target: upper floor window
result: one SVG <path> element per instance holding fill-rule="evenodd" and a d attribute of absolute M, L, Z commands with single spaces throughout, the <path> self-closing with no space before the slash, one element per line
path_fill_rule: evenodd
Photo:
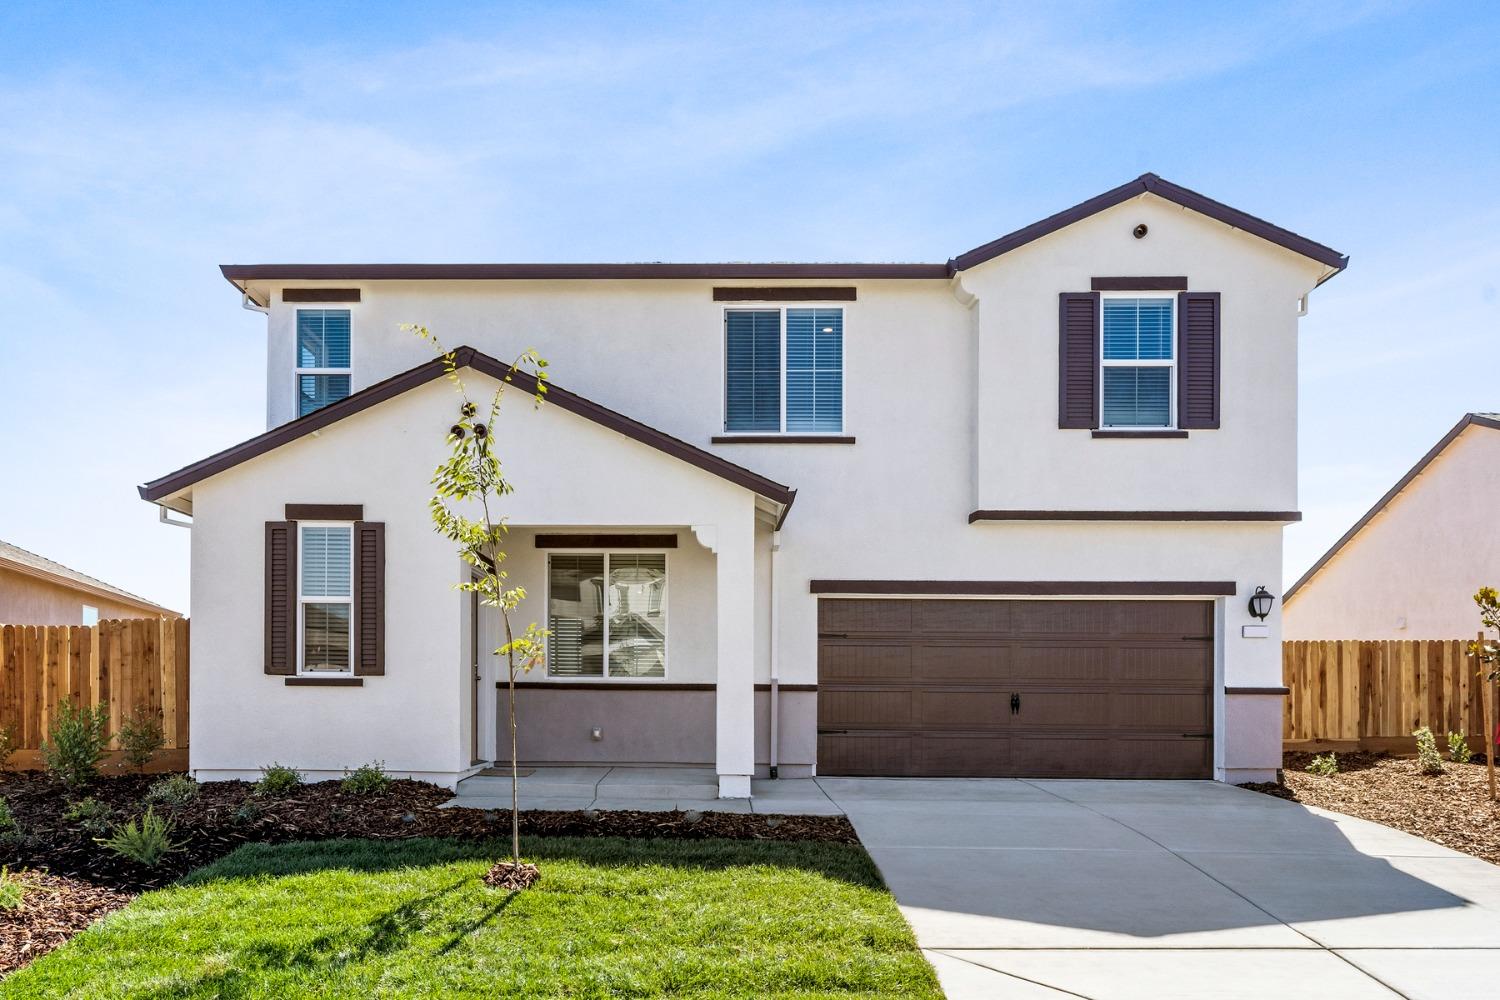
<path fill-rule="evenodd" d="M 1174 373 L 1174 297 L 1106 297 L 1102 297 L 1101 403 L 1101 426 L 1118 428 L 1159 428 L 1175 426 Z"/>
<path fill-rule="evenodd" d="M 835 307 L 787 307 L 725 310 L 726 366 L 725 393 L 725 430 L 730 432 L 775 433 L 838 433 L 842 431 L 843 371 L 842 339 L 843 309 Z"/>
<path fill-rule="evenodd" d="M 297 326 L 297 350 L 296 375 L 298 402 L 297 416 L 304 416 L 321 407 L 347 397 L 351 390 L 351 333 L 350 314 L 348 310 L 299 309 L 296 314 Z"/>
<path fill-rule="evenodd" d="M 298 525 L 299 590 L 299 653 L 298 672 L 304 674 L 351 673 L 353 546 L 353 525 L 346 523 L 303 523 Z"/>

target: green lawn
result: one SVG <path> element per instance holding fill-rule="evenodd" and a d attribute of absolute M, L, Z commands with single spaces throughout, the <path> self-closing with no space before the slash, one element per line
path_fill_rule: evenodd
<path fill-rule="evenodd" d="M 867 855 L 857 847 L 811 842 L 693 841 L 550 838 L 525 842 L 526 857 L 543 868 L 540 884 L 516 895 L 484 887 L 479 878 L 505 845 L 436 840 L 394 842 L 350 841 L 246 846 L 170 889 L 149 893 L 0 985 L 4 998 L 183 998 L 602 997 L 942 997 L 933 975 Z"/>

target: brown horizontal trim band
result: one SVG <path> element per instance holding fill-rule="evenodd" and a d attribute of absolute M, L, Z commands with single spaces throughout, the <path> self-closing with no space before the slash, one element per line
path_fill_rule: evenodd
<path fill-rule="evenodd" d="M 639 692 L 643 691 L 700 692 L 716 692 L 717 686 L 713 684 L 687 684 L 632 682 L 517 682 L 516 688 L 520 690 L 617 691 Z M 818 684 L 780 684 L 779 692 L 817 692 Z M 770 691 L 770 684 L 756 684 L 753 688 L 757 691 Z M 505 690 L 504 682 L 496 682 L 497 689 Z"/>
<path fill-rule="evenodd" d="M 573 549 L 658 548 L 676 548 L 679 540 L 675 534 L 641 534 L 620 533 L 616 534 L 539 534 L 535 536 L 535 548 Z"/>
<path fill-rule="evenodd" d="M 1225 687 L 1224 691 L 1225 695 L 1250 695 L 1287 696 L 1290 692 L 1289 687 L 1281 687 Z"/>
<path fill-rule="evenodd" d="M 1126 596 L 1233 596 L 1237 585 L 1231 581 L 994 581 L 972 580 L 940 581 L 924 580 L 810 580 L 810 594 L 985 595 Z"/>
<path fill-rule="evenodd" d="M 429 382 L 446 377 L 445 358 L 435 359 L 361 390 L 345 398 L 139 487 L 141 498 L 153 502 L 260 455 Z M 784 520 L 796 496 L 795 490 L 556 385 L 549 383 L 546 398 L 549 404 L 575 414 L 735 484 L 783 506 L 780 520 Z M 527 395 L 536 393 L 536 377 L 465 345 L 451 352 L 457 368 L 467 367 L 508 383 Z"/>
<path fill-rule="evenodd" d="M 1148 430 L 1138 431 L 1116 430 L 1092 430 L 1091 437 L 1097 439 L 1185 439 L 1189 437 L 1189 432 L 1185 430 Z"/>
<path fill-rule="evenodd" d="M 361 301 L 361 290 L 357 288 L 284 288 L 282 292 L 282 302 L 294 303 L 347 302 L 357 303 Z"/>
<path fill-rule="evenodd" d="M 1146 173 L 1133 180 L 1046 218 L 959 255 L 949 263 L 953 271 L 962 271 L 1002 255 L 1084 219 L 1146 193 L 1150 193 L 1338 270 L 1347 267 L 1348 257 L 1324 245 L 1168 181 L 1153 173 Z"/>
<path fill-rule="evenodd" d="M 731 279 L 744 278 L 841 278 L 947 279 L 951 276 L 947 263 L 849 263 L 481 263 L 461 264 L 419 263 L 357 264 L 282 264 L 220 265 L 221 273 L 231 282 L 272 279 L 309 280 L 443 280 L 652 279 L 687 278 Z"/>
<path fill-rule="evenodd" d="M 1468 413 L 1461 419 L 1346 532 L 1285 592 L 1283 599 L 1284 604 L 1292 599 L 1309 580 L 1314 576 L 1377 515 L 1382 511 L 1416 478 L 1470 425 L 1490 429 L 1500 429 L 1500 419 L 1476 413 Z"/>
<path fill-rule="evenodd" d="M 1302 513 L 1294 511 L 1163 510 L 975 510 L 968 516 L 970 524 L 982 521 L 1079 521 L 1204 522 L 1296 522 L 1302 520 Z"/>
<path fill-rule="evenodd" d="M 290 520 L 316 520 L 359 521 L 364 519 L 362 504 L 285 504 L 285 519 Z"/>
<path fill-rule="evenodd" d="M 324 677 L 301 676 L 284 678 L 285 686 L 319 686 L 358 687 L 363 686 L 364 681 L 363 677 Z"/>
<path fill-rule="evenodd" d="M 713 300 L 725 302 L 748 302 L 752 301 L 785 302 L 857 301 L 857 289 L 852 286 L 816 286 L 794 287 L 772 286 L 768 287 L 714 287 L 712 291 Z"/>
<path fill-rule="evenodd" d="M 855 436 L 765 434 L 761 435 L 739 434 L 741 435 L 716 435 L 711 438 L 712 444 L 830 444 L 851 445 L 856 443 Z"/>
<path fill-rule="evenodd" d="M 1186 276 L 1144 276 L 1140 277 L 1095 277 L 1091 279 L 1091 291 L 1185 291 L 1188 287 L 1188 280 Z"/>

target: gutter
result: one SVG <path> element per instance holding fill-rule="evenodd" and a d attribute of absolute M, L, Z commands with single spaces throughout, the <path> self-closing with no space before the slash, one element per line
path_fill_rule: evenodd
<path fill-rule="evenodd" d="M 778 580 L 776 570 L 777 554 L 780 548 L 779 524 L 777 529 L 773 530 L 771 539 L 769 573 L 770 593 L 769 621 L 770 633 L 770 654 L 769 711 L 770 725 L 768 770 L 770 779 L 779 779 L 779 645 Z"/>

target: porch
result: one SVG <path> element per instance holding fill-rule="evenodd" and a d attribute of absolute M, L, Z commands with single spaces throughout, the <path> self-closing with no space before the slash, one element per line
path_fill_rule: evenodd
<path fill-rule="evenodd" d="M 720 782 L 714 766 L 651 767 L 562 765 L 558 766 L 522 766 L 518 783 L 519 799 L 522 810 L 626 810 L 657 811 L 688 810 L 791 815 L 838 815 L 843 813 L 813 778 L 752 779 L 750 798 L 720 798 Z M 443 808 L 510 809 L 511 781 L 507 767 L 488 768 L 459 782 L 455 797 Z"/>

